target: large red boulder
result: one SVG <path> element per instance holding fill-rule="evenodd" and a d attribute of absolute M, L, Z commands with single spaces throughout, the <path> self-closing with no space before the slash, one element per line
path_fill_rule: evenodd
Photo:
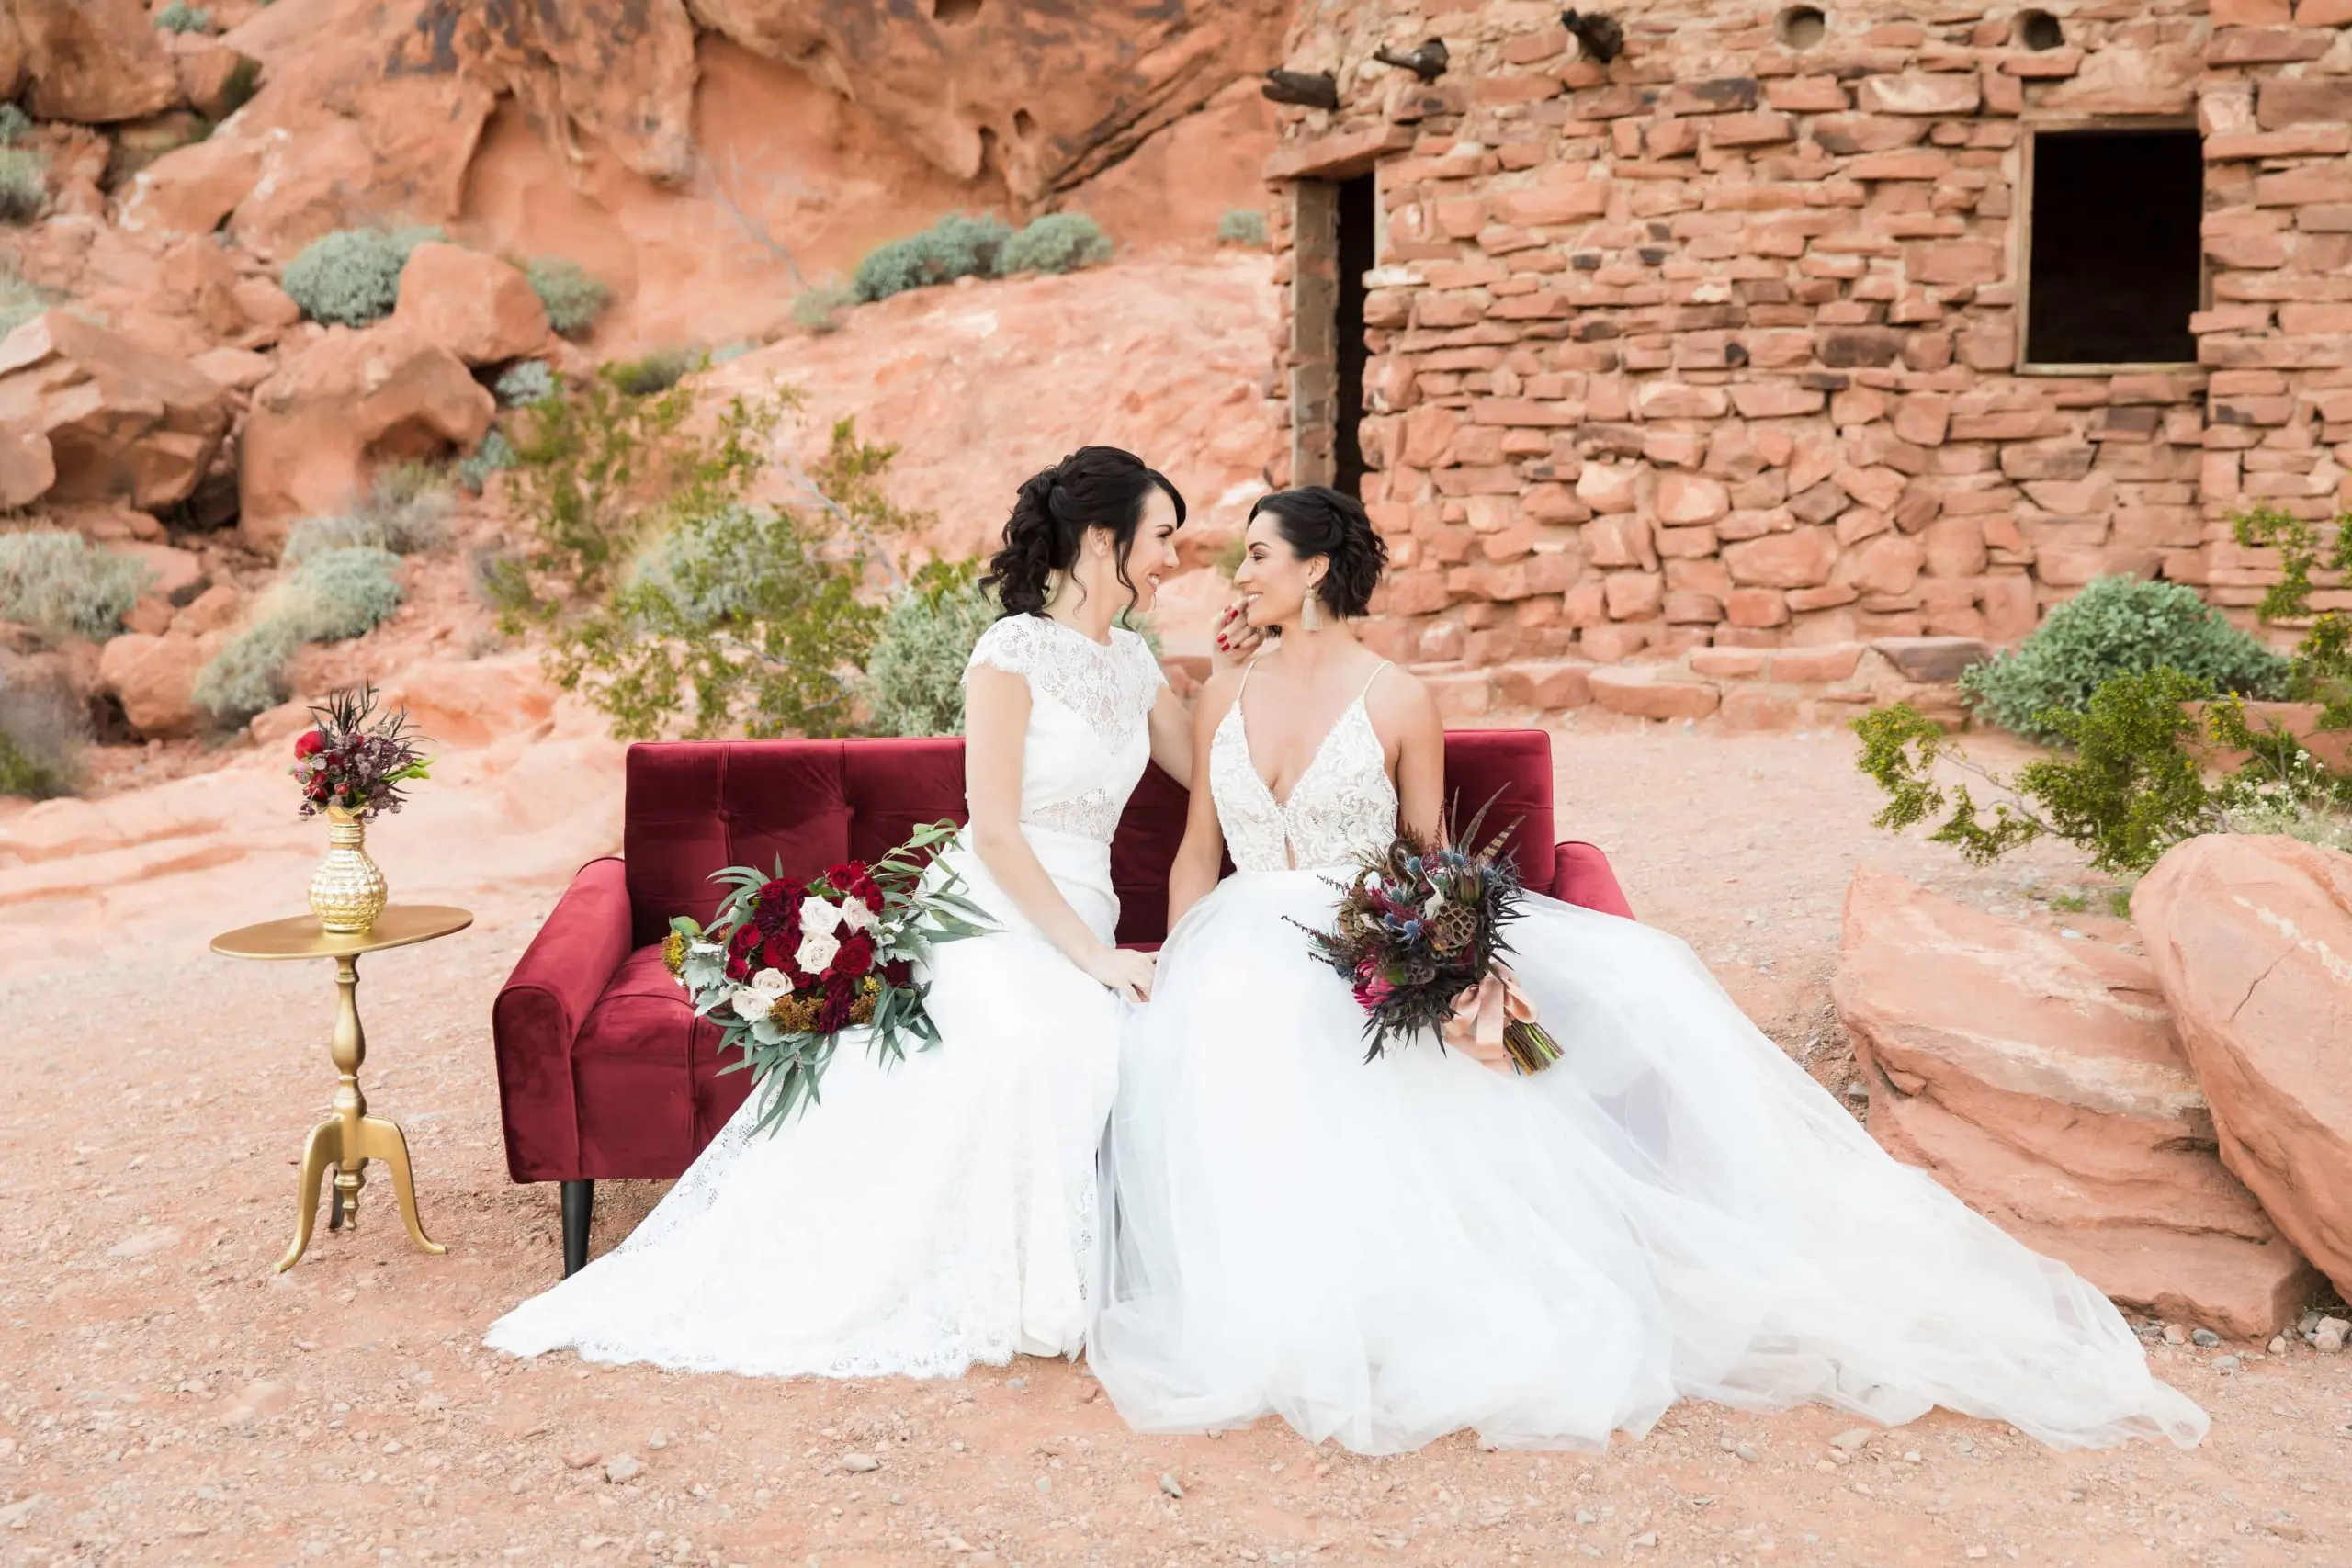
<path fill-rule="evenodd" d="M 2301 1257 L 2218 1156 L 2213 1116 L 2183 1053 L 2149 962 L 2117 949 L 2009 922 L 1927 892 L 1891 874 L 1864 866 L 1849 886 L 1834 995 L 1871 1090 L 1870 1131 L 1896 1157 L 1925 1168 L 1949 1190 L 2038 1250 L 2067 1263 L 2119 1303 L 2245 1337 L 2267 1336 L 2299 1314 L 2316 1281 Z"/>
<path fill-rule="evenodd" d="M 470 448 L 485 435 L 495 412 L 495 401 L 458 356 L 403 323 L 387 322 L 366 330 L 332 327 L 254 389 L 241 447 L 242 534 L 250 547 L 275 555 L 294 521 L 303 516 L 344 512 L 364 496 L 377 465 L 443 455 L 454 447 Z"/>
<path fill-rule="evenodd" d="M 24 323 L 0 342 L 0 426 L 39 433 L 48 441 L 55 478 L 48 494 L 55 501 L 72 502 L 123 499 L 148 512 L 186 500 L 209 466 L 229 430 L 232 413 L 221 388 L 194 368 L 64 310 L 50 310 Z"/>
<path fill-rule="evenodd" d="M 2283 837 L 2218 835 L 2195 838 L 2170 850 L 2133 892 L 2132 909 L 2197 1076 L 2211 1101 L 2223 1161 L 2257 1196 L 2281 1228 L 2343 1292 L 2352 1292 L 2352 1078 L 2345 1066 L 2352 1042 L 2352 856 Z"/>
<path fill-rule="evenodd" d="M 27 107 L 34 118 L 102 124 L 136 119 L 173 107 L 181 98 L 177 72 L 141 0 L 13 0 L 16 21 L 23 41 L 25 72 L 32 83 Z"/>
<path fill-rule="evenodd" d="M 194 733 L 202 716 L 192 697 L 198 675 L 226 643 L 223 635 L 152 635 L 131 632 L 109 639 L 102 649 L 98 669 L 99 686 L 120 704 L 126 720 L 141 737 L 172 738 Z"/>
<path fill-rule="evenodd" d="M 421 245 L 411 253 L 401 275 L 394 321 L 447 349 L 469 365 L 492 364 L 526 355 L 545 344 L 550 329 L 547 311 L 536 290 L 517 268 L 496 257 L 458 245 L 435 243 Z"/>

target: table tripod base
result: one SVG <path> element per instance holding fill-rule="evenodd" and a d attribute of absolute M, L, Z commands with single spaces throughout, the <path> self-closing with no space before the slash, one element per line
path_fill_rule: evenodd
<path fill-rule="evenodd" d="M 291 1268 L 305 1252 L 313 1234 L 322 1184 L 332 1168 L 334 1176 L 329 1188 L 330 1228 L 356 1227 L 358 1197 L 365 1184 L 365 1164 L 369 1159 L 380 1160 L 390 1168 L 395 1197 L 411 1238 L 421 1250 L 439 1256 L 447 1250 L 424 1234 L 418 1213 L 405 1134 L 395 1122 L 366 1115 L 347 1120 L 336 1115 L 315 1126 L 307 1141 L 300 1177 L 298 1228 L 292 1247 L 275 1267 L 280 1273 Z M 356 1135 L 346 1137 L 347 1127 Z"/>

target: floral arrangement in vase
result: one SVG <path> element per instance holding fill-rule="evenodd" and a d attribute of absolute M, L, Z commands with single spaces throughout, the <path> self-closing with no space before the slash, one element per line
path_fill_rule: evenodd
<path fill-rule="evenodd" d="M 404 802 L 403 785 L 429 776 L 429 763 L 403 709 L 379 716 L 373 686 L 334 692 L 324 704 L 311 707 L 316 723 L 296 738 L 292 774 L 303 791 L 300 815 L 305 818 L 322 814 L 329 818 L 329 852 L 310 883 L 309 902 L 326 931 L 342 933 L 368 931 L 385 907 L 389 892 L 384 878 L 365 850 L 365 823 L 380 813 L 398 812 Z"/>

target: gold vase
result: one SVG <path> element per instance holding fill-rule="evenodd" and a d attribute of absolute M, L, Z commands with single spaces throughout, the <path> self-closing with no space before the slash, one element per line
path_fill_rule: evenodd
<path fill-rule="evenodd" d="M 384 875 L 365 852 L 365 821 L 337 807 L 325 808 L 329 823 L 329 852 L 309 884 L 309 903 L 326 932 L 351 933 L 368 931 L 388 903 L 388 887 Z"/>

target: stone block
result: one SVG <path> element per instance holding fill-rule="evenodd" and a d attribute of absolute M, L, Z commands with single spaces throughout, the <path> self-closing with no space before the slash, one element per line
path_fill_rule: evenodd
<path fill-rule="evenodd" d="M 1920 682 L 1948 682 L 1957 681 L 1961 673 L 1972 665 L 1991 660 L 1993 648 L 1980 639 L 1952 637 L 1883 637 L 1869 646 L 1891 662 L 1908 680 Z"/>
<path fill-rule="evenodd" d="M 1593 699 L 1590 682 L 1591 665 L 1579 661 L 1559 660 L 1521 660 L 1502 665 L 1494 671 L 1495 682 L 1505 702 L 1546 712 L 1568 710 L 1589 705 Z"/>
<path fill-rule="evenodd" d="M 1593 669 L 1589 680 L 1595 704 L 1610 711 L 1654 720 L 1695 719 L 1713 714 L 1721 703 L 1720 688 L 1708 682 L 1661 680 L 1654 667 L 1611 667 Z"/>

